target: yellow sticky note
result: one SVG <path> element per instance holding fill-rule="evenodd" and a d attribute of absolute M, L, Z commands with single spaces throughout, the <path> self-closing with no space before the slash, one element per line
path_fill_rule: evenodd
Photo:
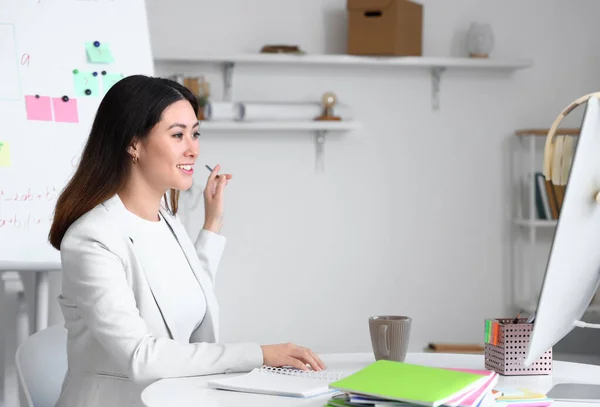
<path fill-rule="evenodd" d="M 10 153 L 9 144 L 6 142 L 0 142 L 0 167 L 9 167 L 11 166 Z"/>

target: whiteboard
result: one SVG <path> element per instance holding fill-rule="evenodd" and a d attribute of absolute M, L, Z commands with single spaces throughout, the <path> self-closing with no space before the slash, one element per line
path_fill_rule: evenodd
<path fill-rule="evenodd" d="M 154 75 L 145 4 L 143 0 L 0 0 L 0 260 L 20 262 L 51 262 L 60 260 L 59 253 L 48 243 L 48 234 L 57 197 L 73 173 L 86 140 L 98 106 L 105 92 L 120 78 L 135 74 Z"/>

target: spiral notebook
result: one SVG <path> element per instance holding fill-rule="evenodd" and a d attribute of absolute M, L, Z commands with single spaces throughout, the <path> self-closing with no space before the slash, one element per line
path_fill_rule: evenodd
<path fill-rule="evenodd" d="M 329 383 L 339 380 L 345 376 L 343 372 L 327 370 L 321 371 L 302 371 L 298 369 L 288 368 L 275 368 L 267 366 L 255 369 L 248 373 L 236 377 L 211 380 L 207 382 L 208 387 L 217 389 L 274 395 L 296 397 L 311 397 L 334 392 L 336 391 L 329 388 Z"/>

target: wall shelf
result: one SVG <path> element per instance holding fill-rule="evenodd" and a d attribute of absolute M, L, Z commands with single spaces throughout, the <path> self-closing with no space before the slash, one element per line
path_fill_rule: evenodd
<path fill-rule="evenodd" d="M 537 302 L 526 302 L 522 303 L 519 303 L 518 306 L 519 309 L 524 311 L 528 313 L 529 314 L 536 312 L 537 308 Z M 587 306 L 586 312 L 593 313 L 600 313 L 600 304 L 591 303 L 588 307 Z"/>
<path fill-rule="evenodd" d="M 441 87 L 441 76 L 444 71 L 452 68 L 504 71 L 510 72 L 530 67 L 533 63 L 528 60 L 504 60 L 455 57 L 379 57 L 346 55 L 306 54 L 302 55 L 288 54 L 258 54 L 218 55 L 209 55 L 198 57 L 173 57 L 167 56 L 155 58 L 155 62 L 161 64 L 220 64 L 223 69 L 224 91 L 223 100 L 232 101 L 233 71 L 236 65 L 270 65 L 315 66 L 333 66 L 423 68 L 430 70 L 432 85 L 432 108 L 435 110 L 439 109 L 439 95 Z"/>
<path fill-rule="evenodd" d="M 259 131 L 263 132 L 286 131 L 304 131 L 314 133 L 315 141 L 315 169 L 318 173 L 324 171 L 324 146 L 327 133 L 341 133 L 351 131 L 360 127 L 359 123 L 351 121 L 345 121 L 340 121 L 269 121 L 201 121 L 200 126 L 200 132 L 204 131 L 211 132 L 215 131 L 224 132 L 236 132 Z"/>
<path fill-rule="evenodd" d="M 514 70 L 526 68 L 532 65 L 532 61 L 524 60 L 504 60 L 458 57 L 373 57 L 369 56 L 310 54 L 301 55 L 285 54 L 240 54 L 236 55 L 211 55 L 185 58 L 179 57 L 165 57 L 155 58 L 155 62 L 166 63 L 208 63 L 225 64 L 229 63 L 238 64 L 269 64 L 292 65 L 337 65 L 360 66 L 385 66 L 408 67 L 445 68 L 469 68 Z"/>
<path fill-rule="evenodd" d="M 201 121 L 200 130 L 215 131 L 306 131 L 341 132 L 355 130 L 360 126 L 357 122 L 343 121 L 308 121 L 304 122 L 294 121 L 262 121 L 258 122 L 246 121 Z"/>
<path fill-rule="evenodd" d="M 531 219 L 515 219 L 514 222 L 518 225 L 524 227 L 549 227 L 547 228 L 555 227 L 557 224 L 557 220 L 551 220 Z"/>

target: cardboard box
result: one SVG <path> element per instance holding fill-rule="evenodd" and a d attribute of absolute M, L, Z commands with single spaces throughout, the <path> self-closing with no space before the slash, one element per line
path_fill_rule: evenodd
<path fill-rule="evenodd" d="M 423 5 L 407 0 L 347 0 L 348 24 L 347 53 L 353 55 L 404 56 L 422 56 L 422 48 Z"/>

